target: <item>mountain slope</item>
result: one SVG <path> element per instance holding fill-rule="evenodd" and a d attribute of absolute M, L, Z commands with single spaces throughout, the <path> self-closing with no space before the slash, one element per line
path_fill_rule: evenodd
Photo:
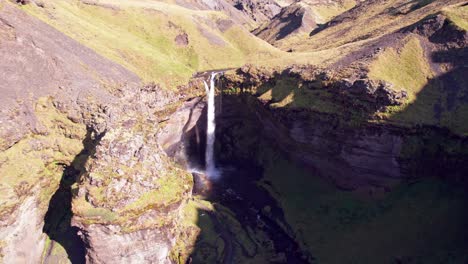
<path fill-rule="evenodd" d="M 8 263 L 32 261 L 46 263 L 71 262 L 188 263 L 192 256 L 201 262 L 287 262 L 288 258 L 335 263 L 364 258 L 374 263 L 421 256 L 421 263 L 439 253 L 452 257 L 451 239 L 439 239 L 450 224 L 448 236 L 463 239 L 458 227 L 463 226 L 466 215 L 460 197 L 437 203 L 441 190 L 428 190 L 429 196 L 419 195 L 419 187 L 407 193 L 404 188 L 392 189 L 398 184 L 435 175 L 466 186 L 468 117 L 468 50 L 468 3 L 460 0 L 307 0 L 299 1 L 248 0 L 38 0 L 26 5 L 0 0 L 0 85 L 1 97 L 0 135 L 0 260 Z M 205 118 L 204 86 L 196 71 L 233 67 L 221 79 L 216 148 L 218 165 L 231 168 L 234 185 L 220 188 L 220 200 L 203 201 L 196 191 L 206 181 L 198 173 L 194 176 L 176 164 L 175 158 L 184 166 L 193 158 L 203 163 Z M 394 219 L 410 225 L 397 228 L 381 233 Z M 426 214 L 440 216 L 437 227 Z M 429 246 L 420 237 L 436 237 Z M 395 200 L 379 199 L 391 193 Z M 299 170 L 294 162 L 308 165 Z M 335 244 L 344 248 L 337 255 Z M 318 179 L 327 181 L 326 185 L 316 184 Z M 374 200 L 362 208 L 363 200 Z"/>
<path fill-rule="evenodd" d="M 363 1 L 353 8 L 334 18 L 319 29 L 312 31 L 309 36 L 303 37 L 294 41 L 282 43 L 280 47 L 285 48 L 292 46 L 299 50 L 307 51 L 329 49 L 347 44 L 356 43 L 362 45 L 367 41 L 377 37 L 381 37 L 415 23 L 426 16 L 440 11 L 445 7 L 459 3 L 465 2 L 461 0 L 438 1 L 440 0 L 416 0 L 412 1 L 394 0 L 387 1 L 377 0 L 370 0 L 368 1 Z"/>
<path fill-rule="evenodd" d="M 67 1 L 44 1 L 44 8 L 33 5 L 26 6 L 25 10 L 34 15 L 104 56 L 120 64 L 139 75 L 144 81 L 156 81 L 172 87 L 186 83 L 193 72 L 215 68 L 237 67 L 247 62 L 255 62 L 279 56 L 282 53 L 266 43 L 254 37 L 240 25 L 235 23 L 226 15 L 221 12 L 206 10 L 191 9 L 175 4 L 171 4 L 158 1 L 110 1 L 105 0 L 97 1 Z"/>
<path fill-rule="evenodd" d="M 132 88 L 141 82 L 138 77 L 123 67 L 99 55 L 39 20 L 26 14 L 11 2 L 1 0 L 0 5 L 0 90 L 1 95 L 0 136 L 0 257 L 4 263 L 40 261 L 43 255 L 43 247 L 52 243 L 43 232 L 44 220 L 51 198 L 59 186 L 64 170 L 83 149 L 82 140 L 86 137 L 87 127 L 85 123 L 100 119 L 100 106 L 111 103 L 115 98 L 112 93 L 115 88 L 128 87 Z M 66 252 L 56 244 L 55 249 L 66 257 Z M 67 211 L 63 210 L 61 214 L 66 217 Z M 72 236 L 68 241 L 74 241 Z"/>
<path fill-rule="evenodd" d="M 278 14 L 269 21 L 263 24 L 253 31 L 254 34 L 275 46 L 281 46 L 281 42 L 288 43 L 288 38 L 299 38 L 307 36 L 311 31 L 324 24 L 336 16 L 346 11 L 355 6 L 357 2 L 354 0 L 342 0 L 338 1 L 322 0 L 304 0 L 302 1 L 298 1 L 285 5 Z M 294 50 L 293 46 L 287 47 L 282 47 L 289 50 Z"/>

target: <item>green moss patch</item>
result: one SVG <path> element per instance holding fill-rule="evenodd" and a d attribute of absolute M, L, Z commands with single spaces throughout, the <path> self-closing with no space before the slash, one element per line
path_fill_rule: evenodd
<path fill-rule="evenodd" d="M 70 164 L 73 159 L 83 148 L 82 139 L 85 137 L 86 129 L 84 125 L 74 123 L 63 114 L 56 110 L 53 106 L 51 98 L 41 98 L 36 105 L 35 110 L 40 125 L 44 130 L 42 134 L 35 135 L 31 135 L 23 139 L 10 148 L 0 153 L 0 173 L 1 177 L 0 188 L 0 210 L 0 218 L 8 215 L 27 197 L 34 194 L 33 190 L 38 187 L 39 193 L 36 193 L 40 207 L 45 212 L 47 208 L 49 200 L 58 187 L 63 171 L 63 164 Z"/>
<path fill-rule="evenodd" d="M 385 50 L 370 67 L 369 77 L 373 79 L 386 81 L 394 85 L 396 89 L 405 89 L 413 100 L 421 90 L 428 82 L 428 79 L 432 77 L 432 73 L 423 50 L 418 39 L 414 37 L 410 37 L 405 41 L 406 43 L 399 51 L 392 48 Z"/>

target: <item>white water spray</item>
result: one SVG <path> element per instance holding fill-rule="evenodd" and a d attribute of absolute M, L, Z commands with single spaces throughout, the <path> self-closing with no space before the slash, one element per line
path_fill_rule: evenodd
<path fill-rule="evenodd" d="M 215 132 L 216 128 L 215 113 L 215 78 L 218 73 L 216 72 L 212 72 L 210 78 L 210 86 L 205 80 L 204 82 L 208 97 L 207 121 L 206 148 L 205 155 L 206 165 L 205 172 L 208 178 L 215 179 L 219 176 L 215 165 L 214 154 Z"/>

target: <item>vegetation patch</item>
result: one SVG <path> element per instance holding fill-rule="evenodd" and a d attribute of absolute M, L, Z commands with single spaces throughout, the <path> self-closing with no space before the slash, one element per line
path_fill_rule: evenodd
<path fill-rule="evenodd" d="M 458 6 L 446 8 L 443 10 L 443 14 L 444 14 L 448 17 L 450 21 L 458 27 L 466 31 L 468 31 L 468 6 L 466 5 L 461 5 L 463 6 Z"/>
<path fill-rule="evenodd" d="M 303 248 L 307 250 L 321 263 L 392 263 L 398 260 L 404 261 L 411 260 L 417 263 L 465 263 L 468 259 L 466 252 L 466 232 L 460 232 L 468 219 L 468 215 L 464 209 L 467 199 L 464 189 L 436 179 L 425 179 L 412 184 L 403 184 L 379 199 L 365 199 L 350 192 L 340 191 L 336 187 L 288 161 L 278 156 L 267 163 L 262 186 L 266 186 L 283 208 L 287 222 L 293 228 L 296 238 L 301 244 Z"/>
<path fill-rule="evenodd" d="M 339 2 L 339 1 L 332 3 L 327 3 L 322 5 L 318 4 L 313 6 L 313 10 L 317 15 L 319 19 L 318 23 L 325 23 L 329 21 L 336 16 L 352 8 L 356 5 L 356 1 L 352 0 L 346 0 Z"/>
<path fill-rule="evenodd" d="M 423 87 L 428 83 L 428 79 L 433 76 L 426 58 L 427 57 L 419 41 L 416 37 L 410 37 L 405 40 L 405 44 L 399 51 L 392 48 L 387 49 L 371 64 L 370 68 L 369 77 L 373 79 L 386 81 L 394 85 L 394 89 L 404 89 L 409 93 L 412 100 L 414 100 Z"/>
<path fill-rule="evenodd" d="M 2 180 L 0 184 L 0 218 L 7 217 L 15 207 L 19 205 L 25 198 L 32 194 L 36 187 L 40 186 L 37 196 L 40 208 L 45 212 L 47 208 L 49 200 L 58 187 L 62 174 L 64 165 L 69 165 L 76 155 L 83 149 L 82 140 L 85 136 L 86 132 L 84 125 L 74 123 L 53 107 L 51 98 L 41 98 L 36 105 L 35 110 L 40 126 L 43 130 L 41 134 L 30 135 L 17 143 L 10 148 L 0 153 L 0 175 L 2 175 Z"/>
<path fill-rule="evenodd" d="M 227 19 L 225 15 L 220 12 L 208 11 L 195 11 L 172 4 L 156 1 L 100 1 L 98 5 L 88 5 L 78 1 L 64 0 L 66 1 L 47 1 L 44 9 L 31 4 L 22 8 L 32 14 L 105 57 L 125 67 L 138 75 L 145 81 L 154 81 L 162 84 L 167 88 L 187 83 L 193 72 L 217 68 L 238 67 L 249 61 L 257 61 L 276 57 L 282 53 L 265 42 L 255 38 L 247 31 L 238 26 L 234 26 L 224 32 L 210 26 L 220 19 Z M 210 42 L 200 31 L 200 27 L 224 41 L 226 45 L 216 45 Z M 181 34 L 187 34 L 189 43 L 185 46 L 176 45 L 175 38 Z"/>

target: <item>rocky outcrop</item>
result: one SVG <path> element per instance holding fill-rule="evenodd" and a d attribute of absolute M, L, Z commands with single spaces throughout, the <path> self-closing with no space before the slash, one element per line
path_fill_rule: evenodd
<path fill-rule="evenodd" d="M 279 4 L 273 0 L 250 0 L 246 1 L 232 0 L 228 0 L 235 8 L 246 14 L 250 17 L 255 21 L 260 23 L 267 21 L 272 18 L 279 13 L 281 9 Z"/>
<path fill-rule="evenodd" d="M 190 166 L 190 161 L 187 156 L 190 147 L 189 142 L 189 138 L 194 137 L 196 146 L 191 146 L 200 149 L 205 141 L 203 132 L 204 128 L 200 127 L 199 122 L 205 119 L 204 110 L 205 104 L 201 99 L 203 98 L 195 98 L 184 103 L 175 113 L 168 117 L 167 123 L 165 125 L 158 134 L 158 139 L 159 143 L 168 155 L 175 158 L 178 162 L 180 164 L 187 168 Z"/>
<path fill-rule="evenodd" d="M 274 0 L 251 0 L 247 1 L 229 0 L 177 0 L 176 3 L 184 7 L 192 9 L 206 9 L 220 11 L 228 15 L 231 20 L 241 25 L 243 25 L 248 29 L 252 29 L 257 27 L 263 23 L 266 22 L 280 12 L 281 8 L 279 4 Z"/>
<path fill-rule="evenodd" d="M 70 237 L 61 245 L 60 228 L 72 231 L 69 221 L 71 212 L 63 211 L 68 205 L 59 205 L 70 201 L 58 200 L 65 195 L 54 195 L 54 192 L 68 191 L 72 193 L 73 225 L 78 226 L 86 248 L 86 258 L 91 263 L 127 262 L 132 263 L 168 263 L 172 247 L 176 242 L 179 232 L 180 212 L 191 192 L 192 178 L 166 157 L 154 137 L 160 124 L 183 97 L 162 91 L 156 84 L 138 88 L 139 78 L 123 68 L 107 60 L 43 23 L 25 14 L 11 3 L 2 1 L 0 11 L 0 53 L 3 59 L 0 63 L 2 100 L 0 171 L 2 175 L 0 213 L 0 254 L 3 262 L 51 262 L 66 261 Z M 48 221 L 44 227 L 46 211 Z M 182 89 L 180 94 L 189 94 Z"/>
<path fill-rule="evenodd" d="M 86 246 L 86 258 L 89 263 L 127 262 L 132 263 L 169 263 L 170 252 L 182 230 L 178 228 L 182 209 L 191 193 L 192 185 L 192 176 L 174 165 L 163 152 L 159 146 L 156 137 L 161 122 L 166 117 L 152 114 L 164 111 L 168 104 L 175 103 L 178 97 L 162 90 L 155 86 L 148 86 L 135 91 L 127 90 L 122 91 L 121 98 L 106 109 L 106 129 L 98 136 L 99 142 L 93 155 L 87 162 L 73 201 L 73 225 L 80 227 L 80 233 Z"/>
<path fill-rule="evenodd" d="M 297 3 L 283 8 L 280 13 L 273 17 L 269 23 L 260 27 L 253 31 L 254 34 L 259 37 L 274 45 L 276 41 L 286 38 L 294 34 L 300 33 L 304 33 L 312 31 L 316 26 L 313 15 L 312 14 L 310 8 L 300 3 Z"/>
<path fill-rule="evenodd" d="M 406 91 L 393 89 L 392 84 L 381 81 L 373 81 L 363 74 L 362 78 L 351 79 L 336 77 L 336 73 L 311 66 L 301 66 L 297 65 L 289 67 L 281 71 L 270 68 L 264 68 L 252 67 L 247 65 L 237 70 L 236 74 L 227 74 L 227 87 L 237 87 L 255 94 L 259 96 L 270 88 L 274 90 L 277 82 L 282 79 L 290 79 L 294 82 L 288 89 L 293 90 L 298 87 L 303 87 L 310 90 L 324 91 L 333 98 L 323 98 L 326 100 L 331 100 L 333 104 L 350 104 L 359 102 L 359 107 L 366 108 L 363 110 L 372 112 L 379 110 L 385 110 L 385 106 L 400 105 L 405 102 L 408 96 Z"/>
<path fill-rule="evenodd" d="M 165 264 L 171 262 L 168 258 L 169 254 L 174 243 L 173 237 L 156 230 L 149 229 L 125 234 L 121 234 L 121 230 L 113 226 L 90 225 L 84 234 L 86 243 L 89 247 L 87 255 L 87 263 L 114 263 L 118 262 L 133 263 L 158 263 Z"/>
<path fill-rule="evenodd" d="M 15 221 L 7 226 L 3 226 L 2 222 L 0 222 L 3 227 L 0 229 L 1 245 L 1 255 L 3 263 L 27 263 L 41 260 L 45 243 L 46 237 L 42 232 L 43 220 L 43 213 L 37 206 L 37 202 L 35 197 L 27 197 L 17 209 L 14 215 Z"/>
<path fill-rule="evenodd" d="M 65 167 L 69 166 L 83 148 L 82 142 L 86 134 L 86 124 L 91 124 L 98 116 L 99 104 L 111 101 L 113 96 L 101 84 L 118 87 L 124 83 L 135 84 L 140 79 L 122 67 L 102 57 L 51 27 L 23 12 L 12 1 L 0 1 L 0 73 L 1 108 L 0 121 L 0 173 L 2 177 L 0 184 L 1 195 L 0 200 L 0 254 L 3 258 L 3 262 L 40 262 L 43 256 L 44 246 L 50 245 L 48 236 L 43 233 L 44 217 L 48 209 L 50 199 L 58 187 Z"/>
<path fill-rule="evenodd" d="M 182 6 L 186 8 L 198 10 L 212 10 L 221 11 L 228 16 L 230 20 L 249 29 L 257 26 L 257 23 L 250 17 L 246 14 L 239 10 L 234 7 L 232 3 L 228 0 L 215 1 L 211 0 L 176 0 L 177 5 Z"/>
<path fill-rule="evenodd" d="M 0 63 L 0 90 L 2 94 L 0 101 L 2 107 L 0 117 L 1 129 L 0 151 L 10 147 L 16 142 L 31 131 L 38 131 L 37 122 L 32 108 L 33 102 L 40 97 L 53 95 L 58 99 L 69 102 L 81 100 L 87 96 L 91 96 L 100 101 L 105 102 L 110 99 L 107 90 L 102 88 L 101 83 L 106 83 L 109 87 L 127 82 L 136 84 L 139 80 L 137 76 L 118 65 L 98 55 L 94 52 L 44 23 L 26 14 L 8 1 L 2 1 L 2 7 L 0 11 L 0 36 L 2 36 L 0 43 L 0 55 L 3 59 Z"/>
<path fill-rule="evenodd" d="M 378 108 L 389 106 L 400 105 L 405 102 L 408 96 L 406 91 L 402 90 L 398 91 L 392 88 L 392 85 L 383 81 L 375 81 L 367 79 L 359 79 L 352 82 L 347 79 L 343 79 L 336 84 L 337 93 L 348 97 L 351 99 L 356 98 L 363 101 L 366 101 L 373 104 Z"/>

